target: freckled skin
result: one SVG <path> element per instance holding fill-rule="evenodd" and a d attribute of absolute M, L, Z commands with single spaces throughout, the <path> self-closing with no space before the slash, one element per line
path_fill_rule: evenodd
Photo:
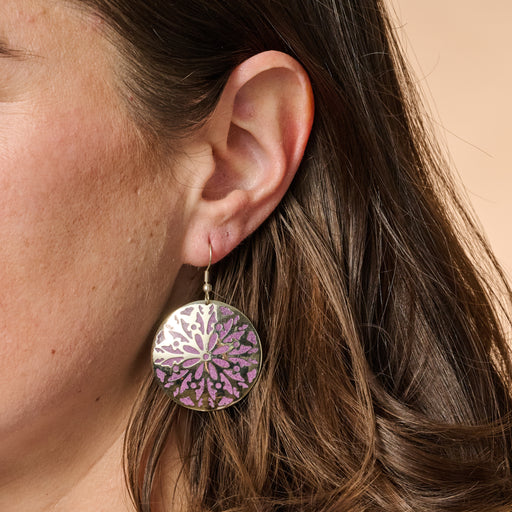
<path fill-rule="evenodd" d="M 2 0 L 0 7 L 0 33 L 7 38 L 10 46 L 27 50 L 32 56 L 18 60 L 0 58 L 0 307 L 0 484 L 30 463 L 37 463 L 37 453 L 26 448 L 44 436 L 54 448 L 81 430 L 103 428 L 114 413 L 124 418 L 147 365 L 144 341 L 159 316 L 177 272 L 181 239 L 180 183 L 186 180 L 162 179 L 142 143 L 116 92 L 112 61 L 113 51 L 99 34 L 98 22 L 54 0 Z"/>

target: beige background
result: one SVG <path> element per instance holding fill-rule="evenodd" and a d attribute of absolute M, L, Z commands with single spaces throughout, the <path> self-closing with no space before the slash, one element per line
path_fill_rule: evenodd
<path fill-rule="evenodd" d="M 437 127 L 441 143 L 447 146 L 453 166 L 463 182 L 470 200 L 498 257 L 510 277 L 512 273 L 512 132 L 512 9 L 512 0 L 411 0 L 388 0 L 396 16 L 395 24 Z"/>

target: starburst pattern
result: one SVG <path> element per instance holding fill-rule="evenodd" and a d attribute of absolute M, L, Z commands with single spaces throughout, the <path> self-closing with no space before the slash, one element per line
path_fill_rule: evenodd
<path fill-rule="evenodd" d="M 255 382 L 259 372 L 261 360 L 261 349 L 258 336 L 250 321 L 240 312 L 231 306 L 212 300 L 208 305 L 203 302 L 192 303 L 177 310 L 170 316 L 157 333 L 153 350 L 153 363 L 157 380 L 174 400 L 187 407 L 200 410 L 208 410 L 224 408 L 235 403 L 244 397 Z"/>

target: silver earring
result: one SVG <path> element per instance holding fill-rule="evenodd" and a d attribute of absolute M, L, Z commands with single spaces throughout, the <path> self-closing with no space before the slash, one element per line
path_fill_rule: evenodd
<path fill-rule="evenodd" d="M 212 411 L 226 408 L 242 400 L 256 383 L 261 369 L 262 354 L 260 340 L 256 330 L 250 321 L 242 312 L 230 305 L 210 299 L 212 288 L 209 278 L 212 255 L 212 248 L 210 243 L 210 259 L 205 274 L 204 285 L 205 299 L 187 304 L 170 314 L 160 326 L 154 339 L 152 357 L 155 378 L 165 392 L 180 405 L 197 411 Z"/>

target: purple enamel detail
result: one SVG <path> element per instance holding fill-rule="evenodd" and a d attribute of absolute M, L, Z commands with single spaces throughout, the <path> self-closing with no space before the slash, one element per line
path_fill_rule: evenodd
<path fill-rule="evenodd" d="M 169 376 L 168 382 L 171 382 L 178 381 L 184 377 L 188 372 L 185 370 L 183 371 L 175 374 L 170 377 Z"/>
<path fill-rule="evenodd" d="M 160 358 L 154 361 L 156 362 L 156 363 L 168 366 L 172 366 L 174 362 L 175 361 L 179 358 L 172 358 L 166 359 Z"/>
<path fill-rule="evenodd" d="M 211 312 L 209 317 L 207 327 L 207 334 L 210 334 L 217 320 L 216 317 L 215 312 Z"/>
<path fill-rule="evenodd" d="M 221 374 L 220 378 L 225 390 L 226 391 L 230 394 L 233 394 L 233 387 L 229 379 L 223 374 Z"/>
<path fill-rule="evenodd" d="M 200 334 L 196 334 L 194 338 L 197 344 L 198 349 L 202 351 L 203 349 L 204 351 L 204 345 L 203 336 Z"/>
<path fill-rule="evenodd" d="M 188 359 L 183 362 L 182 365 L 185 368 L 190 368 L 194 366 L 200 362 L 201 360 L 198 358 L 190 358 L 192 359 Z"/>
<path fill-rule="evenodd" d="M 196 400 L 196 401 L 200 400 L 202 395 L 204 391 L 204 380 L 201 380 L 200 383 L 195 392 Z"/>
<path fill-rule="evenodd" d="M 189 385 L 191 381 L 192 376 L 189 372 L 186 377 L 183 381 L 180 388 L 180 393 L 183 394 L 184 392 L 185 391 L 189 389 Z"/>
<path fill-rule="evenodd" d="M 214 400 L 215 400 L 217 392 L 211 380 L 209 378 L 207 381 L 208 394 L 209 393 L 211 399 Z"/>
<path fill-rule="evenodd" d="M 246 345 L 245 346 L 241 346 L 238 348 L 236 348 L 230 352 L 234 355 L 239 355 L 244 354 L 250 351 L 251 349 L 251 347 Z"/>
<path fill-rule="evenodd" d="M 219 405 L 220 407 L 229 405 L 230 404 L 233 402 L 233 399 L 228 397 L 224 397 L 219 401 Z"/>
<path fill-rule="evenodd" d="M 247 373 L 248 382 L 251 383 L 254 381 L 257 375 L 257 370 L 253 369 Z"/>
<path fill-rule="evenodd" d="M 222 339 L 224 339 L 229 332 L 230 332 L 233 325 L 233 319 L 230 319 L 229 321 L 222 326 L 222 328 L 219 333 L 219 337 Z"/>
<path fill-rule="evenodd" d="M 214 357 L 213 362 L 214 364 L 221 368 L 229 368 L 230 366 L 230 365 L 229 361 L 221 359 L 215 358 Z"/>
<path fill-rule="evenodd" d="M 218 375 L 216 366 L 214 364 L 210 363 L 208 365 L 208 371 L 212 379 L 216 380 L 218 379 Z"/>
<path fill-rule="evenodd" d="M 220 355 L 230 351 L 230 347 L 228 346 L 222 346 L 220 347 L 215 349 L 212 353 L 214 355 Z"/>
<path fill-rule="evenodd" d="M 203 373 L 204 367 L 205 366 L 201 364 L 200 366 L 199 364 L 195 373 L 194 378 L 197 382 L 198 381 L 201 379 Z"/>
<path fill-rule="evenodd" d="M 244 382 L 244 380 L 242 376 L 238 373 L 228 370 L 227 369 L 224 373 L 233 380 L 239 382 L 237 383 Z"/>
<path fill-rule="evenodd" d="M 182 320 L 181 325 L 183 330 L 187 337 L 191 337 L 192 335 L 190 329 L 190 324 Z"/>
<path fill-rule="evenodd" d="M 196 321 L 199 325 L 199 327 L 201 334 L 204 334 L 204 323 L 202 315 L 201 315 L 198 313 L 196 317 Z"/>
<path fill-rule="evenodd" d="M 240 400 L 257 380 L 261 359 L 261 349 L 254 328 L 247 318 L 226 305 L 213 301 L 208 306 L 203 303 L 194 303 L 176 311 L 171 315 L 157 334 L 153 354 L 153 361 L 156 378 L 169 395 L 181 404 L 194 409 L 208 410 L 225 407 Z"/>
<path fill-rule="evenodd" d="M 223 341 L 225 343 L 230 343 L 234 341 L 232 340 L 240 340 L 240 338 L 246 333 L 243 331 L 239 331 L 228 335 Z"/>
<path fill-rule="evenodd" d="M 210 337 L 209 339 L 208 346 L 208 351 L 212 351 L 215 347 L 217 343 L 218 340 L 218 336 L 216 332 L 213 332 Z"/>

